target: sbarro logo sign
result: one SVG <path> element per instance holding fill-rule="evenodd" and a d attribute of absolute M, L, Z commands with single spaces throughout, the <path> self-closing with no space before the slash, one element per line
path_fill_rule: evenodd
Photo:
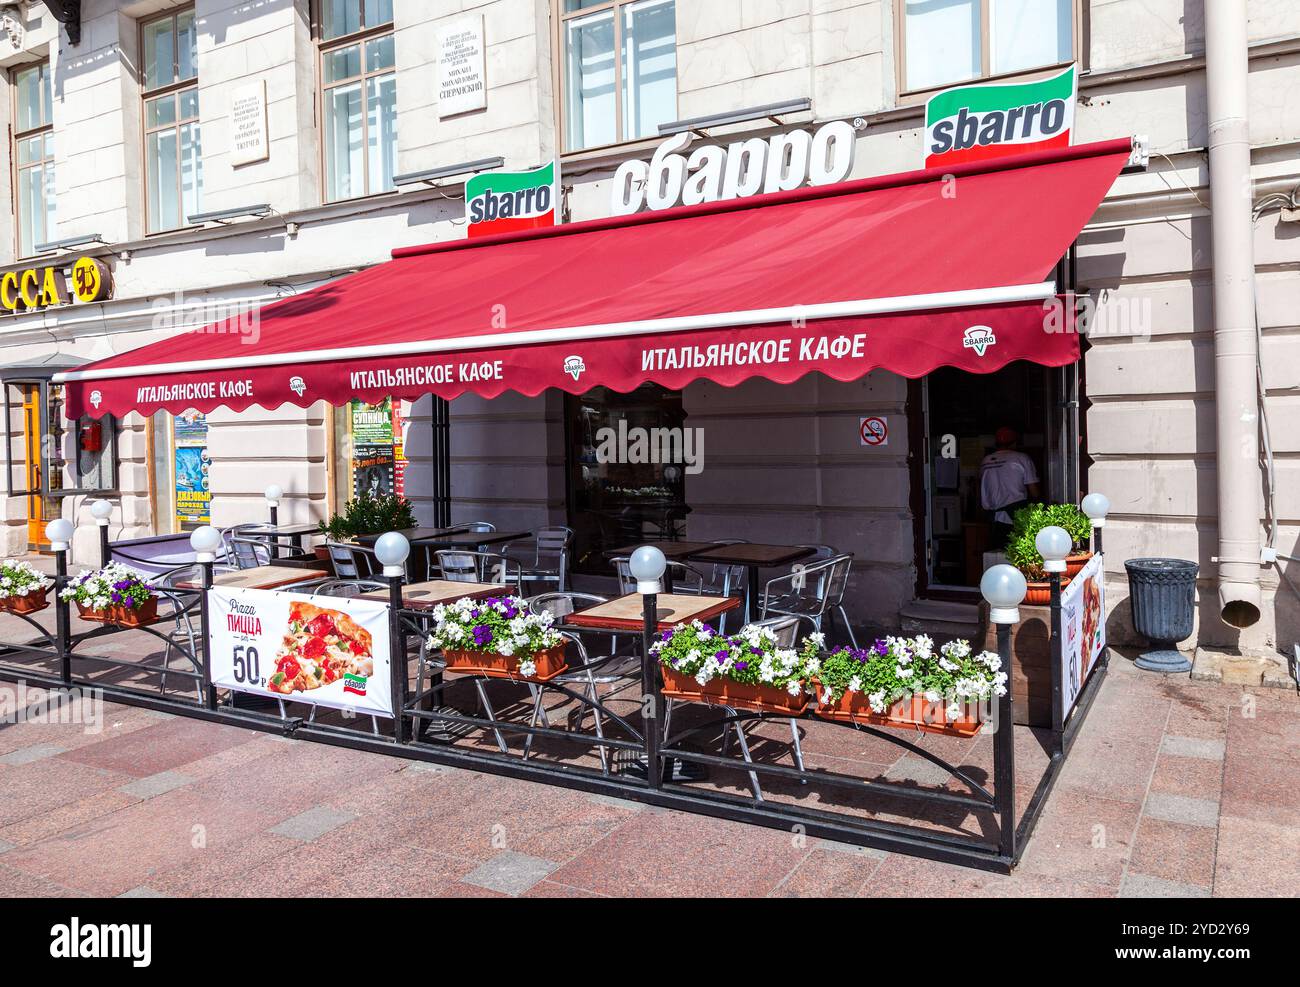
<path fill-rule="evenodd" d="M 692 140 L 690 133 L 675 134 L 660 145 L 649 163 L 635 160 L 622 163 L 615 174 L 611 196 L 612 215 L 631 215 L 645 206 L 654 210 L 795 189 L 807 184 L 818 186 L 844 181 L 853 169 L 857 134 L 851 123 L 836 120 L 821 127 L 814 133 L 798 129 L 763 140 L 757 138 L 735 142 L 725 148 L 706 144 L 684 155 Z"/>
<path fill-rule="evenodd" d="M 469 222 L 468 236 L 472 238 L 556 225 L 556 211 L 560 199 L 558 163 L 553 162 L 535 170 L 526 172 L 494 172 L 472 176 L 465 185 L 467 218 Z"/>
<path fill-rule="evenodd" d="M 1077 92 L 1077 72 L 1073 65 L 1057 75 L 1040 81 L 1021 84 L 988 84 L 956 87 L 932 96 L 926 105 L 925 168 L 944 167 L 1049 148 L 1069 146 L 1071 140 Z"/>

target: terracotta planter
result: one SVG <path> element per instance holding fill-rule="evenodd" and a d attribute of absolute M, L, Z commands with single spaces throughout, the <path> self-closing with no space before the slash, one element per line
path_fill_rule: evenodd
<path fill-rule="evenodd" d="M 1028 581 L 1026 595 L 1023 601 L 1024 605 L 1035 605 L 1040 606 L 1050 604 L 1051 598 L 1050 582 L 1046 580 L 1040 581 Z M 1061 589 L 1064 590 L 1071 580 L 1068 574 L 1063 574 L 1061 580 Z"/>
<path fill-rule="evenodd" d="M 536 665 L 536 673 L 528 678 L 519 674 L 520 659 L 516 656 L 507 656 L 496 653 L 462 649 L 447 649 L 443 652 L 448 671 L 477 674 L 492 677 L 546 682 L 567 669 L 564 644 L 539 652 L 532 659 Z"/>
<path fill-rule="evenodd" d="M 1092 558 L 1094 553 L 1090 551 L 1086 551 L 1068 555 L 1065 561 L 1067 567 L 1065 577 L 1072 578 L 1077 575 L 1087 564 Z"/>
<path fill-rule="evenodd" d="M 82 619 L 125 627 L 134 627 L 150 624 L 157 621 L 158 597 L 151 597 L 139 608 L 130 608 L 123 606 L 114 606 L 101 610 L 96 610 L 77 604 L 78 610 Z"/>
<path fill-rule="evenodd" d="M 29 614 L 45 609 L 48 605 L 46 588 L 30 592 L 25 596 L 13 596 L 5 598 L 0 598 L 0 611 L 18 614 Z"/>
<path fill-rule="evenodd" d="M 702 687 L 693 677 L 661 665 L 664 682 L 663 696 L 674 699 L 727 706 L 755 711 L 799 715 L 805 711 L 810 700 L 806 691 L 796 698 L 781 688 L 771 686 L 740 683 L 722 678 L 715 678 Z"/>
<path fill-rule="evenodd" d="M 981 724 L 978 718 L 968 712 L 961 719 L 949 720 L 946 711 L 946 704 L 941 701 L 932 703 L 920 695 L 902 699 L 884 714 L 875 713 L 871 708 L 866 693 L 846 691 L 833 703 L 828 700 L 826 692 L 821 683 L 814 680 L 818 698 L 817 716 L 825 719 L 906 729 L 963 737 L 972 737 L 979 731 Z"/>

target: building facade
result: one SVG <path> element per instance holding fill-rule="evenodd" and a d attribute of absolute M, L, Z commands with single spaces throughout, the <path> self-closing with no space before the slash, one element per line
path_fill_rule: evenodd
<path fill-rule="evenodd" d="M 89 522 L 87 503 L 101 494 L 114 502 L 113 537 L 167 534 L 207 516 L 218 526 L 262 518 L 267 484 L 285 489 L 282 518 L 324 518 L 364 482 L 400 486 L 428 521 L 448 489 L 454 518 L 528 528 L 553 522 L 578 527 L 590 571 L 611 539 L 672 529 L 691 536 L 829 544 L 855 555 L 849 612 L 868 625 L 971 621 L 983 550 L 970 479 L 997 426 L 1013 426 L 1041 470 L 1045 495 L 1072 501 L 1081 489 L 1105 491 L 1114 507 L 1106 530 L 1112 641 L 1129 634 L 1123 559 L 1151 555 L 1194 559 L 1201 564 L 1197 644 L 1279 653 L 1300 639 L 1300 601 L 1277 566 L 1261 567 L 1261 620 L 1243 631 L 1221 622 L 1215 592 L 1219 510 L 1207 87 L 1203 4 L 1169 0 L 495 0 L 83 1 L 76 44 L 43 2 L 5 4 L 0 50 L 10 165 L 2 178 L 13 209 L 0 218 L 0 275 L 13 275 L 0 316 L 0 365 L 6 378 L 8 484 L 2 530 L 6 555 L 39 546 L 45 520 L 61 515 Z M 925 98 L 961 81 L 1038 79 L 1073 62 L 1080 70 L 1074 141 L 1143 134 L 1152 154 L 1147 171 L 1122 176 L 1066 260 L 1093 313 L 1078 370 L 1011 369 L 979 380 L 942 370 L 917 383 L 880 370 L 848 384 L 813 375 L 787 386 L 756 378 L 731 389 L 702 380 L 677 393 L 459 397 L 444 411 L 431 397 L 393 409 L 312 407 L 215 411 L 202 422 L 130 415 L 119 421 L 63 423 L 50 372 L 173 336 L 182 357 L 186 334 L 239 312 L 254 339 L 258 307 L 388 259 L 393 248 L 465 237 L 464 172 L 420 181 L 421 174 L 498 157 L 515 172 L 560 161 L 564 222 L 609 216 L 613 175 L 621 162 L 652 157 L 662 125 L 771 106 L 772 115 L 711 125 L 702 139 L 723 143 L 846 119 L 858 128 L 853 178 L 922 168 Z M 1300 159 L 1300 9 L 1285 0 L 1250 0 L 1246 49 L 1253 242 L 1272 491 L 1260 496 L 1261 540 L 1293 555 L 1300 528 L 1300 276 L 1300 228 L 1295 211 Z M 605 470 L 597 460 L 592 425 L 615 421 L 691 429 L 702 441 L 700 470 Z M 27 306 L 52 267 L 74 291 Z M 883 421 L 888 442 L 865 442 L 863 418 Z M 670 507 L 632 512 L 638 498 Z"/>

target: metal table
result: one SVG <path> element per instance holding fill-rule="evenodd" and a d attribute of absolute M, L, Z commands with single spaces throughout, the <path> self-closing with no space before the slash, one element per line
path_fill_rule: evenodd
<path fill-rule="evenodd" d="M 757 619 L 755 606 L 759 593 L 759 570 L 789 564 L 816 554 L 816 550 L 808 547 L 754 543 L 738 543 L 726 545 L 716 545 L 688 556 L 689 560 L 715 564 L 744 566 L 747 571 L 747 586 L 745 602 L 745 619 L 747 623 Z"/>

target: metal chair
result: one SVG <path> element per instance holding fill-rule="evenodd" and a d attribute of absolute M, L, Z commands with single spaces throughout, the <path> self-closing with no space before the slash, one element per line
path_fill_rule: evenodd
<path fill-rule="evenodd" d="M 166 696 L 167 678 L 173 650 L 178 651 L 189 661 L 193 669 L 196 691 L 199 701 L 203 701 L 202 680 L 195 662 L 197 643 L 201 635 L 201 628 L 197 626 L 198 618 L 197 610 L 185 611 L 186 602 L 180 592 L 202 584 L 202 567 L 196 563 L 173 568 L 150 578 L 150 582 L 158 596 L 172 604 L 171 616 L 173 623 L 172 629 L 166 634 L 167 644 L 161 660 L 161 693 Z M 225 564 L 213 564 L 213 575 L 238 571 L 237 567 Z M 182 637 L 190 647 L 188 653 L 181 649 Z"/>
<path fill-rule="evenodd" d="M 522 557 L 511 543 L 502 547 L 501 554 L 518 562 L 521 569 L 520 579 L 522 584 L 554 583 L 555 592 L 563 592 L 566 588 L 568 573 L 569 555 L 575 532 L 566 526 L 547 526 L 537 529 Z"/>
<path fill-rule="evenodd" d="M 370 577 L 375 570 L 373 550 L 356 544 L 332 542 L 327 541 L 326 546 L 336 577 L 340 579 L 365 579 Z"/>
<path fill-rule="evenodd" d="M 701 595 L 705 576 L 698 570 L 683 562 L 667 560 L 665 573 L 671 576 L 673 583 L 673 592 L 677 594 Z M 619 581 L 619 591 L 621 595 L 635 593 L 637 580 L 630 574 L 630 557 L 620 556 L 610 560 L 614 567 Z"/>
<path fill-rule="evenodd" d="M 497 529 L 495 525 L 491 523 L 483 521 L 469 522 L 461 526 L 466 532 L 473 533 L 495 533 Z"/>
<path fill-rule="evenodd" d="M 271 547 L 265 542 L 258 539 L 240 536 L 232 536 L 227 542 L 229 557 L 239 569 L 249 569 L 270 564 L 272 556 Z"/>
<path fill-rule="evenodd" d="M 490 583 L 513 587 L 516 593 L 522 595 L 521 568 L 517 561 L 495 553 L 473 552 L 458 550 L 438 550 L 434 554 L 441 578 L 451 581 L 477 583 Z"/>
<path fill-rule="evenodd" d="M 750 626 L 764 627 L 773 633 L 779 648 L 793 648 L 797 646 L 799 628 L 802 622 L 809 619 L 801 615 L 788 615 L 753 622 Z M 743 720 L 735 719 L 723 726 L 722 755 L 726 756 L 730 742 L 731 730 L 734 730 L 743 761 L 752 765 L 752 758 Z M 792 735 L 794 760 L 799 771 L 803 772 L 805 768 L 797 719 L 791 717 L 789 721 Z M 665 705 L 663 737 L 668 738 L 675 700 L 668 698 Z M 756 772 L 749 770 L 747 774 L 756 800 L 763 801 L 762 789 Z M 717 704 L 731 717 L 737 716 L 737 709 L 724 704 Z"/>
<path fill-rule="evenodd" d="M 813 549 L 815 554 L 799 561 L 801 564 L 806 565 L 814 564 L 834 558 L 841 554 L 837 549 L 832 546 L 824 544 L 801 544 L 796 547 Z"/>
<path fill-rule="evenodd" d="M 701 566 L 702 577 L 701 595 L 731 596 L 735 592 L 743 596 L 747 585 L 747 572 L 744 566 L 721 563 Z M 721 539 L 712 541 L 711 544 L 721 546 L 750 543 L 744 539 Z M 719 630 L 726 634 L 726 624 L 730 613 L 723 613 L 719 619 Z"/>
<path fill-rule="evenodd" d="M 789 574 L 769 580 L 764 586 L 761 598 L 761 612 L 764 619 L 770 614 L 804 617 L 808 619 L 818 631 L 822 630 L 823 619 L 834 610 L 837 614 L 853 647 L 857 647 L 856 637 L 843 606 L 843 600 L 850 573 L 853 555 L 844 554 L 812 565 L 796 565 Z"/>
<path fill-rule="evenodd" d="M 355 598 L 371 592 L 380 591 L 387 591 L 389 587 L 387 583 L 379 580 L 363 578 L 335 578 L 308 585 L 313 596 L 325 596 L 347 598 Z"/>

